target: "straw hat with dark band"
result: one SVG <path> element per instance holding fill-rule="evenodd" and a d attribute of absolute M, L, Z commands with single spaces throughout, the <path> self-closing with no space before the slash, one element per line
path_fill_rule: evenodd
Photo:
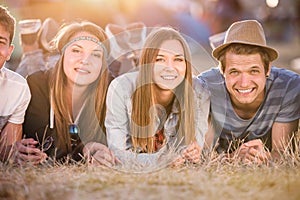
<path fill-rule="evenodd" d="M 213 50 L 212 55 L 218 60 L 220 56 L 220 52 L 225 48 L 231 44 L 245 44 L 257 46 L 264 48 L 268 53 L 270 57 L 270 61 L 271 61 L 275 60 L 278 56 L 278 52 L 274 49 L 268 46 L 267 47 L 264 31 L 261 25 L 258 21 L 254 20 L 245 20 L 243 21 L 239 21 L 232 24 L 227 31 L 225 37 L 223 44 L 219 46 Z"/>

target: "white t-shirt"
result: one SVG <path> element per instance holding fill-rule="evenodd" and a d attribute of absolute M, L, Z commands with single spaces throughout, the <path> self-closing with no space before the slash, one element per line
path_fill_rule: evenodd
<path fill-rule="evenodd" d="M 16 124 L 22 124 L 24 121 L 25 112 L 27 108 L 30 101 L 31 96 L 30 92 L 29 87 L 26 80 L 20 75 L 4 67 L 0 68 L 0 132 L 7 122 L 10 122 Z"/>

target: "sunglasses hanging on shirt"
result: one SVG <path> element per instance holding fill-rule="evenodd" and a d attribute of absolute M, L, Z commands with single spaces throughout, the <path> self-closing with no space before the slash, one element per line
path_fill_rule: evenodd
<path fill-rule="evenodd" d="M 70 124 L 69 126 L 69 130 L 71 141 L 71 145 L 72 149 L 76 148 L 77 145 L 81 142 L 80 139 L 79 134 L 80 130 L 78 126 L 75 124 Z"/>

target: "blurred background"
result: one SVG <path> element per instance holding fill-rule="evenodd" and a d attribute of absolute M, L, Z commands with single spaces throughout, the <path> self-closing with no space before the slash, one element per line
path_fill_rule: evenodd
<path fill-rule="evenodd" d="M 148 27 L 167 25 L 173 26 L 183 33 L 192 38 L 198 43 L 210 54 L 212 49 L 209 42 L 209 37 L 225 31 L 233 21 L 247 19 L 255 19 L 262 23 L 266 34 L 268 44 L 279 51 L 279 59 L 273 63 L 277 66 L 287 68 L 300 73 L 300 0 L 21 0 L 0 0 L 1 4 L 7 7 L 17 20 L 30 19 L 37 18 L 43 20 L 49 17 L 54 19 L 61 24 L 67 21 L 78 19 L 87 19 L 99 25 L 103 28 L 108 24 L 116 24 L 123 25 L 141 20 Z M 18 28 L 16 34 L 14 41 L 16 47 L 12 59 L 7 63 L 8 67 L 14 70 L 19 63 L 22 52 L 19 43 Z"/>

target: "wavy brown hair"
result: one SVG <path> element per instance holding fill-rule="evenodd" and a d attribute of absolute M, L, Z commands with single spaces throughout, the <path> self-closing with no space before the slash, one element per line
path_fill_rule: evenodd
<path fill-rule="evenodd" d="M 71 119 L 72 114 L 68 107 L 65 89 L 67 84 L 67 78 L 64 72 L 63 67 L 64 53 L 62 49 L 71 39 L 74 35 L 80 32 L 87 32 L 95 36 L 99 41 L 103 43 L 108 53 L 109 53 L 110 49 L 107 36 L 102 28 L 95 24 L 87 21 L 80 22 L 74 22 L 63 26 L 59 31 L 54 39 L 55 47 L 61 54 L 61 56 L 55 67 L 51 76 L 50 87 L 52 99 L 52 102 L 51 102 L 55 117 L 55 123 L 57 135 L 57 147 L 66 150 L 70 153 L 71 147 L 70 140 L 70 136 L 68 130 L 68 125 L 72 123 Z M 103 56 L 101 71 L 99 76 L 97 80 L 93 83 L 89 85 L 88 92 L 88 96 L 94 104 L 94 110 L 97 117 L 98 123 L 105 134 L 104 122 L 106 110 L 105 100 L 106 102 L 106 96 L 108 85 L 108 74 L 106 58 L 107 57 Z M 85 137 L 88 137 L 87 140 L 97 137 L 97 131 Z M 93 113 L 89 113 L 92 115 Z"/>
<path fill-rule="evenodd" d="M 231 52 L 235 54 L 242 55 L 250 55 L 258 53 L 261 57 L 262 61 L 264 65 L 265 72 L 266 74 L 269 70 L 269 65 L 271 61 L 270 56 L 267 51 L 263 48 L 258 46 L 252 45 L 242 44 L 236 43 L 234 43 L 225 48 L 220 52 L 219 59 L 219 67 L 222 73 L 224 73 L 226 65 L 226 52 Z"/>
<path fill-rule="evenodd" d="M 190 51 L 186 42 L 179 32 L 172 28 L 168 27 L 162 27 L 152 31 L 147 38 L 141 53 L 139 64 L 139 73 L 137 81 L 137 88 L 132 97 L 131 139 L 132 139 L 132 144 L 134 148 L 141 148 L 143 152 L 153 153 L 155 151 L 154 146 L 154 132 L 155 116 L 157 115 L 155 107 L 155 101 L 156 97 L 154 91 L 155 86 L 152 82 L 153 78 L 153 67 L 161 45 L 165 40 L 177 40 L 181 43 L 184 50 L 184 54 L 186 65 L 186 72 L 185 77 L 181 84 L 174 90 L 174 97 L 177 99 L 179 108 L 179 122 L 177 125 L 177 137 L 178 141 L 182 140 L 184 144 L 189 144 L 195 140 L 194 109 L 194 102 L 192 84 L 192 72 Z"/>

